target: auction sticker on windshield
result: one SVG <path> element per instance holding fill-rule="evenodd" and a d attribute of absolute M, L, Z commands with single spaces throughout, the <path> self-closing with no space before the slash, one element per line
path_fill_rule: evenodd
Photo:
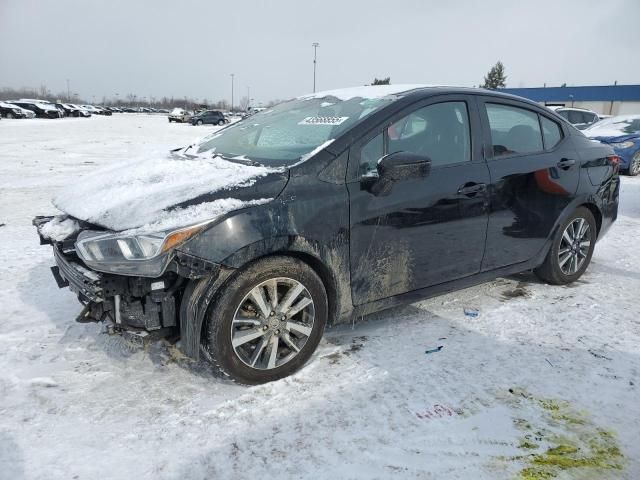
<path fill-rule="evenodd" d="M 349 117 L 307 117 L 303 119 L 303 120 L 299 122 L 299 125 L 339 125 L 345 122 Z"/>

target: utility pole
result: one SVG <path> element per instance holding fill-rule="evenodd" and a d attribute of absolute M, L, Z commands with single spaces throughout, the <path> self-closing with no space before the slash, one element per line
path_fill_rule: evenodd
<path fill-rule="evenodd" d="M 233 112 L 234 100 L 234 73 L 232 73 L 230 74 L 231 78 L 231 107 L 230 111 Z"/>
<path fill-rule="evenodd" d="M 316 88 L 316 74 L 317 54 L 317 48 L 319 45 L 318 41 L 311 44 L 313 45 L 314 50 L 313 71 L 313 91 L 315 94 Z"/>
<path fill-rule="evenodd" d="M 67 89 L 67 102 L 69 102 L 71 101 L 70 88 L 70 80 L 68 79 L 66 79 Z"/>
<path fill-rule="evenodd" d="M 246 105 L 247 111 L 251 105 L 250 96 L 250 88 L 251 87 L 247 86 L 247 107 Z"/>

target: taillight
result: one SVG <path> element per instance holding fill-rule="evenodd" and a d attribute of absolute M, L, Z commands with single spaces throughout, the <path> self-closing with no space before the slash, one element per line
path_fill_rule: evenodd
<path fill-rule="evenodd" d="M 616 155 L 611 155 L 606 157 L 608 161 L 612 166 L 617 167 L 622 163 L 622 159 L 620 156 Z"/>

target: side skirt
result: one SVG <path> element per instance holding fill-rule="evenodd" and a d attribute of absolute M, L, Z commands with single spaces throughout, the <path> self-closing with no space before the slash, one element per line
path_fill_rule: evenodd
<path fill-rule="evenodd" d="M 542 264 L 551 245 L 549 240 L 546 245 L 538 255 L 532 259 L 527 261 L 505 267 L 479 273 L 466 277 L 409 292 L 392 297 L 382 299 L 356 306 L 352 318 L 356 318 L 379 311 L 408 304 L 414 303 L 454 291 L 470 287 L 490 281 L 496 278 L 515 274 L 534 269 Z"/>

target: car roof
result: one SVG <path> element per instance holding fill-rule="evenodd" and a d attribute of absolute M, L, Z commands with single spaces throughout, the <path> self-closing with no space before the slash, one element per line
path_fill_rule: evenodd
<path fill-rule="evenodd" d="M 365 86 L 323 91 L 296 97 L 300 100 L 325 98 L 326 97 L 334 97 L 342 100 L 346 100 L 359 97 L 368 99 L 379 98 L 390 96 L 394 96 L 416 100 L 436 95 L 449 94 L 482 95 L 523 102 L 539 108 L 544 108 L 537 103 L 531 100 L 518 96 L 494 90 L 480 88 L 442 85 L 408 84 L 400 84 L 396 85 L 389 85 Z"/>

